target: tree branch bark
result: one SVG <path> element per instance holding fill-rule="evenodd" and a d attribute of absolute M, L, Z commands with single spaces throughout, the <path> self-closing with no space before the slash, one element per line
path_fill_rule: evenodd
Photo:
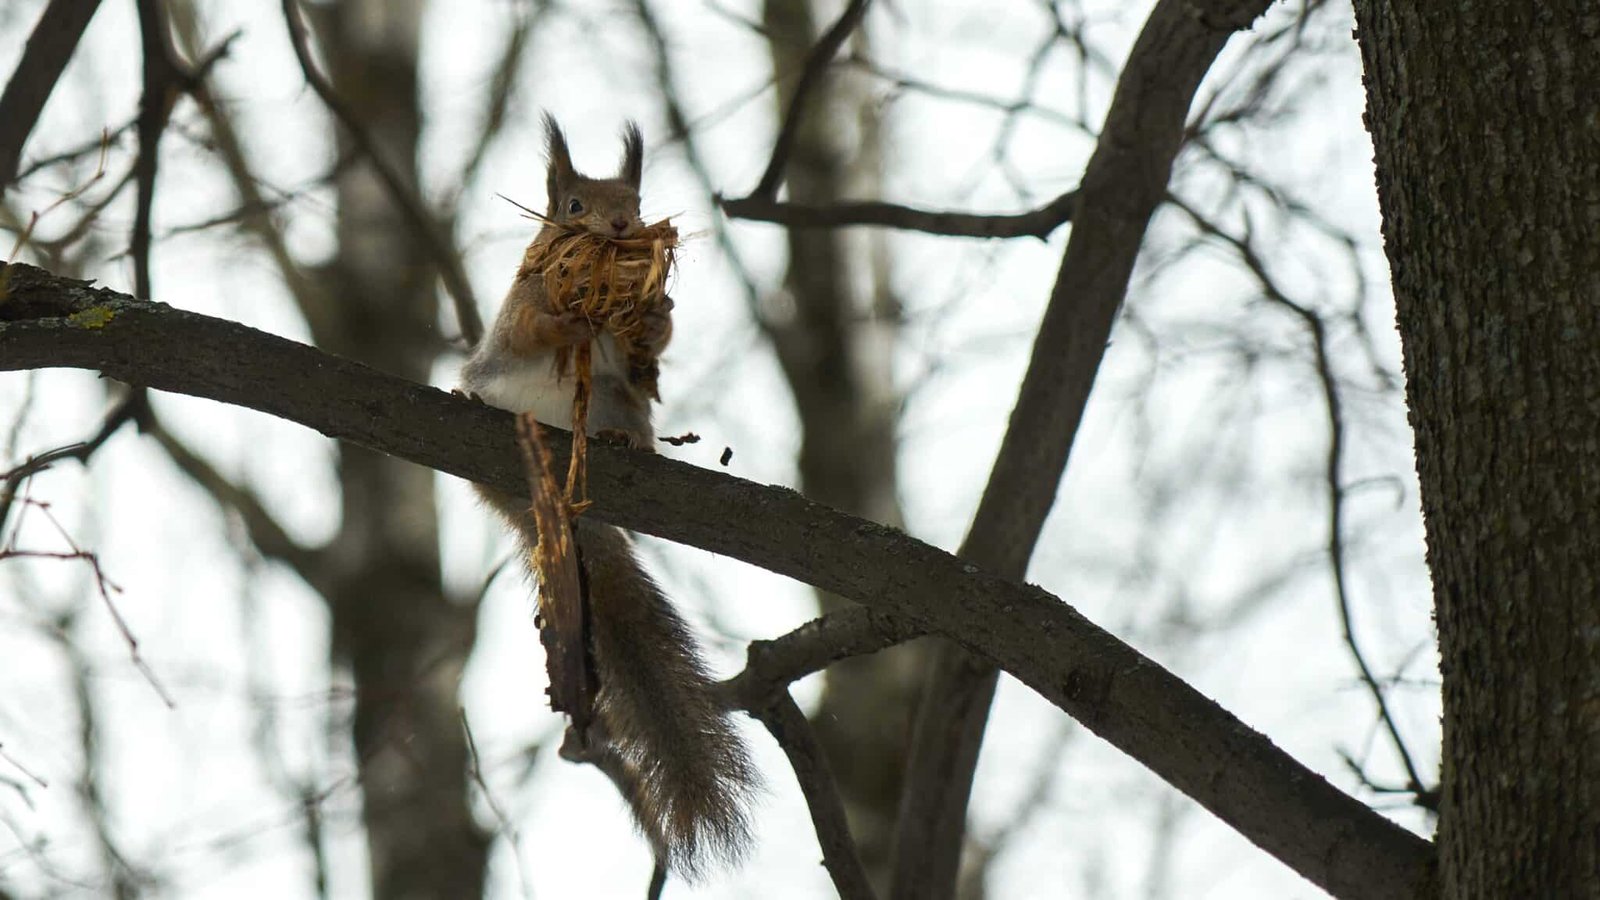
<path fill-rule="evenodd" d="M 0 131 L 0 193 L 16 179 L 22 149 L 48 98 L 70 59 L 83 33 L 99 6 L 99 0 L 51 0 L 26 43 L 21 60 L 0 97 L 0 122 L 7 123 Z"/>
<path fill-rule="evenodd" d="M 727 216 L 802 228 L 877 226 L 941 235 L 987 238 L 1030 236 L 1045 240 L 1057 227 L 1071 220 L 1078 193 L 1075 188 L 1036 209 L 1017 214 L 988 214 L 924 210 L 891 203 L 874 201 L 846 202 L 825 205 L 775 201 L 758 196 L 718 200 Z"/>
<path fill-rule="evenodd" d="M 783 488 L 762 486 L 650 454 L 598 446 L 591 448 L 589 487 L 596 519 L 744 560 L 852 599 L 951 638 L 969 651 L 993 662 L 1207 808 L 1259 846 L 1335 896 L 1401 900 L 1419 897 L 1432 878 L 1433 847 L 1335 788 L 1199 692 L 1039 588 L 1001 577 L 892 529 L 836 512 Z M 111 377 L 263 411 L 405 460 L 520 495 L 527 489 L 510 415 L 242 325 L 131 298 L 21 264 L 0 269 L 0 371 L 62 366 L 97 370 Z M 552 434 L 553 449 L 567 451 L 562 435 Z"/>

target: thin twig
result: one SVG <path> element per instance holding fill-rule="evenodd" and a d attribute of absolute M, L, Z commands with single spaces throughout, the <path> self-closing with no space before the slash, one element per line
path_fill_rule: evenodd
<path fill-rule="evenodd" d="M 665 36 L 647 0 L 634 0 L 635 13 L 644 29 L 653 53 L 653 68 L 658 90 L 663 101 L 671 139 L 681 140 L 685 159 L 705 195 L 716 202 L 716 191 L 710 171 L 695 135 L 694 128 L 683 108 Z M 748 309 L 759 326 L 766 327 L 766 318 L 761 313 L 756 281 L 723 219 L 712 216 L 712 232 L 718 246 L 740 286 Z"/>
<path fill-rule="evenodd" d="M 474 345 L 482 338 L 483 326 L 475 298 L 459 257 L 433 217 L 425 208 L 404 177 L 379 150 L 374 140 L 354 112 L 335 91 L 329 81 L 315 66 L 309 50 L 307 30 L 300 17 L 296 0 L 282 0 L 282 7 L 295 56 L 308 84 L 333 114 L 364 156 L 368 159 L 396 205 L 439 268 L 440 277 L 453 302 L 462 334 L 468 343 Z"/>
<path fill-rule="evenodd" d="M 4 745 L 0 743 L 0 760 L 3 760 L 21 773 L 29 780 L 42 789 L 47 789 L 49 785 L 48 781 L 28 768 L 5 750 Z"/>
<path fill-rule="evenodd" d="M 1171 197 L 1171 203 L 1186 214 L 1202 232 L 1229 246 L 1255 278 L 1264 295 L 1272 302 L 1290 311 L 1305 327 L 1312 342 L 1314 367 L 1320 384 L 1329 425 L 1329 441 L 1324 466 L 1324 482 L 1327 490 L 1328 518 L 1326 549 L 1335 589 L 1343 639 L 1357 667 L 1361 679 L 1373 697 L 1380 717 L 1407 774 L 1411 791 L 1420 799 L 1427 789 L 1386 701 L 1386 697 L 1355 636 L 1346 572 L 1347 554 L 1343 533 L 1343 510 L 1344 490 L 1341 479 L 1344 432 L 1343 406 L 1327 345 L 1326 326 L 1318 312 L 1293 300 L 1280 288 L 1251 243 L 1228 232 L 1178 197 Z"/>
<path fill-rule="evenodd" d="M 516 868 L 523 896 L 529 900 L 533 898 L 533 889 L 522 859 L 522 849 L 520 833 L 513 821 L 496 799 L 484 777 L 479 753 L 466 711 L 461 707 L 459 714 L 469 754 L 469 774 L 482 793 L 486 802 L 500 827 L 506 836 Z"/>
<path fill-rule="evenodd" d="M 25 480 L 47 469 L 56 462 L 66 459 L 73 459 L 83 464 L 114 434 L 127 422 L 141 422 L 149 410 L 147 399 L 143 394 L 129 393 L 108 413 L 95 434 L 86 440 L 61 447 L 30 457 L 21 464 L 0 475 L 0 532 L 4 531 L 5 526 L 17 495 L 18 486 Z"/>
<path fill-rule="evenodd" d="M 799 124 L 809 95 L 840 48 L 862 19 L 871 0 L 852 0 L 840 16 L 815 44 L 807 58 L 791 102 L 781 126 L 767 167 L 751 196 L 769 199 L 775 198 L 799 128 Z"/>
<path fill-rule="evenodd" d="M 1417 790 L 1415 785 L 1400 786 L 1377 783 L 1369 777 L 1360 763 L 1345 751 L 1339 749 L 1338 754 L 1352 774 L 1361 785 L 1374 793 L 1390 795 L 1409 795 L 1415 805 L 1437 815 L 1442 797 L 1440 788 L 1436 786 Z"/>
<path fill-rule="evenodd" d="M 74 696 L 78 705 L 80 750 L 82 754 L 82 766 L 77 787 L 87 813 L 103 865 L 111 882 L 111 892 L 115 900 L 135 900 L 140 893 L 141 872 L 131 864 L 114 839 L 100 782 L 103 743 L 99 714 L 89 679 L 89 666 L 81 651 L 67 632 L 76 613 L 64 619 L 58 631 L 58 643 L 69 664 Z"/>
<path fill-rule="evenodd" d="M 19 171 L 16 179 L 19 183 L 25 181 L 32 175 L 48 167 L 78 160 L 120 140 L 122 136 L 134 128 L 137 121 L 137 116 L 112 129 L 105 129 L 92 139 L 50 156 L 34 160 Z"/>
<path fill-rule="evenodd" d="M 24 508 L 36 510 L 46 518 L 69 548 L 69 552 L 19 549 L 10 545 L 0 548 L 0 559 L 47 559 L 67 561 L 82 561 L 90 567 L 98 593 L 128 648 L 133 665 L 149 683 L 168 708 L 176 708 L 176 703 L 140 653 L 138 640 L 112 598 L 112 594 L 120 594 L 123 590 L 105 575 L 96 553 L 81 549 L 50 511 L 50 503 L 24 497 Z"/>
<path fill-rule="evenodd" d="M 537 22 L 551 8 L 546 0 L 537 0 L 531 13 L 524 11 L 522 3 L 511 6 L 514 21 L 507 34 L 505 48 L 491 78 L 483 122 L 472 142 L 469 158 L 462 166 L 454 188 L 446 195 L 458 199 L 476 179 L 496 139 L 504 129 L 524 59 L 528 38 Z M 448 208 L 456 208 L 457 202 L 450 202 Z"/>
<path fill-rule="evenodd" d="M 861 862 L 849 830 L 846 814 L 832 770 L 808 721 L 786 690 L 769 705 L 751 711 L 767 728 L 783 749 L 795 773 L 808 805 L 826 867 L 842 900 L 873 900 L 876 896 Z"/>

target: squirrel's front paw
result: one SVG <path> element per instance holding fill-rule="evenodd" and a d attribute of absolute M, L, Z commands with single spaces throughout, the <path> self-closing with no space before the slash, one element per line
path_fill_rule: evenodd
<path fill-rule="evenodd" d="M 577 345 L 586 343 L 594 339 L 598 331 L 597 323 L 593 322 L 581 311 L 570 310 L 566 312 L 549 316 L 549 326 L 550 330 L 559 343 L 566 345 Z"/>
<path fill-rule="evenodd" d="M 672 303 L 671 298 L 664 298 L 664 303 L 661 307 L 649 310 L 640 317 L 641 329 L 638 339 L 638 343 L 651 351 L 652 355 L 658 355 L 670 340 L 672 333 L 672 325 L 670 314 Z"/>
<path fill-rule="evenodd" d="M 452 395 L 460 397 L 476 402 L 480 404 L 487 405 L 487 401 L 484 400 L 482 396 L 475 392 L 462 389 L 463 388 L 454 388 L 450 390 Z"/>

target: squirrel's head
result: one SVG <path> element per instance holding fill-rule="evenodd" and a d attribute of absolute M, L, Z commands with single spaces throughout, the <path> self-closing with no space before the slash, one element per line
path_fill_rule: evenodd
<path fill-rule="evenodd" d="M 602 179 L 591 178 L 580 174 L 574 168 L 563 132 L 554 117 L 547 113 L 544 118 L 547 139 L 548 163 L 547 189 L 548 199 L 547 216 L 557 223 L 575 225 L 591 233 L 608 237 L 626 237 L 636 233 L 642 226 L 640 215 L 640 190 L 643 150 L 642 137 L 637 125 L 631 122 L 626 125 L 622 135 L 624 150 L 620 168 L 616 176 Z"/>

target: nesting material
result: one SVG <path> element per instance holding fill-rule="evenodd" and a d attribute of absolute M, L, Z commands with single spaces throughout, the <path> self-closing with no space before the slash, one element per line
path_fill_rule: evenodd
<path fill-rule="evenodd" d="M 598 691 L 598 676 L 584 648 L 589 646 L 581 578 L 569 512 L 555 480 L 551 450 L 543 440 L 541 427 L 529 413 L 517 416 L 518 439 L 532 496 L 532 510 L 539 537 L 531 558 L 538 577 L 539 612 L 536 618 L 541 643 L 545 650 L 549 685 L 547 692 L 552 710 L 568 714 L 579 733 L 584 733 L 592 720 L 595 697 Z"/>
<path fill-rule="evenodd" d="M 607 237 L 530 212 L 547 226 L 527 248 L 516 278 L 541 278 L 551 312 L 559 315 L 578 310 L 600 331 L 610 332 L 624 357 L 633 383 L 654 399 L 659 399 L 657 383 L 659 364 L 654 349 L 642 344 L 646 315 L 667 310 L 666 284 L 674 263 L 679 234 L 668 218 L 661 220 L 628 237 Z M 572 427 L 574 438 L 566 485 L 566 498 L 570 511 L 575 514 L 587 507 L 586 492 L 587 409 L 592 386 L 590 343 L 559 351 L 556 362 L 561 372 L 572 371 L 576 383 Z"/>
<path fill-rule="evenodd" d="M 666 283 L 672 269 L 679 240 L 677 229 L 668 218 L 643 227 L 638 234 L 624 238 L 607 237 L 538 217 L 548 226 L 527 248 L 517 278 L 541 277 L 553 312 L 559 314 L 577 309 L 599 328 L 612 334 L 626 359 L 636 382 L 655 399 L 659 399 L 656 382 L 658 359 L 639 342 L 645 328 L 644 315 L 660 310 L 666 302 Z M 565 370 L 568 359 L 559 360 Z"/>

